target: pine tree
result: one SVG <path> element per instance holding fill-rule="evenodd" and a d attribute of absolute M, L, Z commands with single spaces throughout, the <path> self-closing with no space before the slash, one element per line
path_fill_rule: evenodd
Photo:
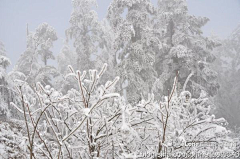
<path fill-rule="evenodd" d="M 179 72 L 179 84 L 184 87 L 184 82 L 188 79 L 185 87 L 190 90 L 195 97 L 199 96 L 201 90 L 205 90 L 210 96 L 216 95 L 219 85 L 216 80 L 217 78 L 217 74 L 212 68 L 211 64 L 215 59 L 212 51 L 215 47 L 219 45 L 218 41 L 214 41 L 212 38 L 204 37 L 201 29 L 210 19 L 203 17 L 197 17 L 188 13 L 188 9 L 187 7 L 186 0 L 159 0 L 158 3 L 158 11 L 157 11 L 155 28 L 159 34 L 158 33 L 158 37 L 162 44 L 161 50 L 156 50 L 156 63 L 155 67 L 158 73 L 159 77 L 158 82 L 156 82 L 156 87 L 158 91 L 162 92 L 166 95 L 177 72 Z"/>
<path fill-rule="evenodd" d="M 0 117 L 4 119 L 5 119 L 7 114 L 9 116 L 10 113 L 8 105 L 11 100 L 11 93 L 8 87 L 9 87 L 8 79 L 6 71 L 7 67 L 11 64 L 10 59 L 6 57 L 6 51 L 3 43 L 0 40 Z"/>
<path fill-rule="evenodd" d="M 46 23 L 42 23 L 37 27 L 35 32 L 30 32 L 30 34 L 27 30 L 27 46 L 26 50 L 21 56 L 10 75 L 15 79 L 17 78 L 23 80 L 24 80 L 32 84 L 35 84 L 36 82 L 40 82 L 40 81 L 45 83 L 45 85 L 54 83 L 51 83 L 51 78 L 59 75 L 55 67 L 51 66 L 47 63 L 49 59 L 54 59 L 54 57 L 52 51 L 50 50 L 53 46 L 53 42 L 57 40 L 57 36 L 55 31 L 54 28 Z"/>
<path fill-rule="evenodd" d="M 77 67 L 77 63 L 76 58 L 77 60 L 77 56 L 76 52 L 71 49 L 69 45 L 65 42 L 64 46 L 63 47 L 60 52 L 60 53 L 57 58 L 58 66 L 58 71 L 62 74 L 60 75 L 64 76 L 68 73 L 68 69 L 67 69 L 70 64 L 73 68 L 75 68 Z M 73 79 L 69 79 L 67 80 L 64 78 L 62 78 L 61 83 L 61 91 L 66 93 L 70 88 L 76 88 L 78 87 L 76 83 L 75 83 Z"/>
<path fill-rule="evenodd" d="M 117 68 L 118 74 L 121 78 L 120 89 L 122 93 L 126 95 L 130 103 L 138 102 L 141 98 L 141 96 L 145 96 L 147 92 L 150 92 L 152 83 L 154 82 L 156 77 L 156 73 L 153 67 L 155 60 L 155 55 L 154 48 L 158 46 L 158 42 L 154 35 L 152 21 L 152 17 L 156 12 L 154 7 L 149 0 L 137 1 L 139 0 L 113 0 L 109 7 L 107 16 L 111 26 L 115 34 L 114 44 L 115 54 L 117 62 Z M 142 92 L 142 95 L 139 93 Z M 124 93 L 124 89 L 126 92 Z"/>
<path fill-rule="evenodd" d="M 240 125 L 239 110 L 240 112 L 239 105 L 240 101 L 238 96 L 240 91 L 240 84 L 239 80 L 240 76 L 240 46 L 239 48 L 240 40 L 240 26 L 238 26 L 232 33 L 229 37 L 228 39 L 222 40 L 222 46 L 215 50 L 215 54 L 217 58 L 214 64 L 215 67 L 219 75 L 219 80 L 220 86 L 221 86 L 215 99 L 215 102 L 217 106 L 218 110 L 218 115 L 222 116 L 228 120 L 232 128 L 235 126 L 239 127 Z"/>
<path fill-rule="evenodd" d="M 73 45 L 75 49 L 75 53 L 76 57 L 74 61 L 70 61 L 76 64 L 75 69 L 78 69 L 82 71 L 85 70 L 89 70 L 87 69 L 93 68 L 93 54 L 97 53 L 98 51 L 98 44 L 100 40 L 101 25 L 97 15 L 96 11 L 93 10 L 92 7 L 97 6 L 96 0 L 74 0 L 72 1 L 73 9 L 70 20 L 70 26 L 71 27 L 66 30 L 67 41 L 68 41 L 73 38 Z M 74 56 L 70 54 L 69 56 Z"/>
<path fill-rule="evenodd" d="M 0 41 L 0 76 L 1 82 L 0 84 L 3 85 L 5 84 L 6 80 L 6 70 L 7 68 L 11 63 L 9 59 L 9 58 L 6 57 L 6 51 L 3 43 Z"/>
<path fill-rule="evenodd" d="M 113 55 L 113 38 L 114 34 L 106 19 L 99 21 L 97 12 L 93 8 L 98 6 L 96 0 L 84 1 L 86 0 L 73 0 L 72 3 L 73 9 L 70 20 L 70 27 L 66 31 L 66 40 L 64 45 L 58 57 L 58 67 L 61 73 L 65 75 L 67 70 L 67 66 L 70 65 L 75 69 L 83 71 L 93 68 L 100 69 L 103 64 L 106 63 L 112 68 L 104 77 L 105 81 L 110 78 L 115 77 L 116 73 L 114 68 L 116 62 L 114 61 L 115 57 Z M 71 87 L 78 88 L 73 81 L 64 80 L 65 85 L 63 90 L 67 90 Z"/>

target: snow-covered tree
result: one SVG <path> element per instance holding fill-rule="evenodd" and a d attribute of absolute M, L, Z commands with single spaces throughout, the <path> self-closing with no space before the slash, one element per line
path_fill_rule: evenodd
<path fill-rule="evenodd" d="M 53 52 L 50 50 L 53 46 L 53 42 L 57 40 L 57 36 L 54 28 L 46 23 L 42 23 L 36 28 L 35 32 L 29 32 L 27 27 L 27 44 L 26 49 L 22 55 L 21 55 L 13 69 L 8 75 L 8 80 L 10 89 L 12 93 L 12 98 L 10 101 L 15 103 L 20 104 L 21 102 L 17 96 L 15 89 L 15 84 L 17 80 L 21 80 L 29 83 L 30 88 L 28 90 L 28 95 L 35 96 L 33 91 L 34 85 L 38 82 L 42 82 L 43 85 L 51 85 L 59 88 L 61 85 L 62 77 L 58 70 L 53 66 L 49 65 L 48 60 L 54 60 Z M 18 112 L 14 109 L 12 114 L 16 117 L 21 117 Z"/>
<path fill-rule="evenodd" d="M 69 45 L 70 44 L 65 43 L 63 47 L 60 52 L 60 53 L 57 58 L 58 64 L 58 70 L 63 74 L 67 74 L 69 70 L 68 70 L 67 66 L 71 64 L 71 65 L 74 69 L 76 67 L 76 63 L 74 62 L 76 62 L 77 54 L 73 51 L 72 50 Z"/>
<path fill-rule="evenodd" d="M 107 19 L 103 19 L 101 22 L 101 31 L 99 35 L 100 35 L 101 39 L 99 42 L 99 49 L 98 53 L 94 54 L 95 58 L 94 62 L 95 62 L 96 67 L 101 66 L 105 63 L 107 63 L 109 68 L 110 68 L 103 77 L 103 79 L 108 80 L 106 79 L 113 78 L 117 75 L 116 68 L 117 70 L 117 61 L 114 46 L 114 42 L 115 36 L 114 31 L 108 22 Z"/>
<path fill-rule="evenodd" d="M 159 46 L 157 45 L 159 44 L 155 36 L 153 29 L 153 24 L 152 17 L 156 11 L 152 3 L 148 0 L 138 1 L 140 0 L 113 0 L 109 7 L 107 16 L 115 35 L 114 44 L 114 51 L 117 63 L 117 74 L 121 76 L 120 89 L 121 91 L 126 90 L 126 94 L 129 102 L 132 103 L 138 102 L 142 96 L 146 95 L 146 92 L 150 92 L 152 84 L 155 80 L 156 76 L 156 73 L 153 67 L 155 60 L 155 55 L 154 48 Z M 143 93 L 141 96 L 140 92 Z"/>
<path fill-rule="evenodd" d="M 240 42 L 240 26 L 233 31 L 233 32 L 229 38 L 222 41 L 222 46 L 217 49 L 216 48 L 215 54 L 217 58 L 215 63 L 215 67 L 219 75 L 220 91 L 219 89 L 218 94 L 215 100 L 218 110 L 220 116 L 222 116 L 227 119 L 232 127 L 236 126 L 240 127 L 240 121 L 239 114 L 240 110 L 239 106 L 240 100 L 238 96 L 240 91 L 240 84 L 239 80 L 240 76 L 240 46 L 239 48 Z"/>
<path fill-rule="evenodd" d="M 70 48 L 69 44 L 65 43 L 63 47 L 60 52 L 60 53 L 57 58 L 58 66 L 58 70 L 62 75 L 63 76 L 67 74 L 69 70 L 68 69 L 68 65 L 70 65 L 74 68 L 78 67 L 77 66 L 77 63 L 76 58 L 77 60 L 77 55 L 75 51 L 74 51 Z M 73 88 L 77 88 L 78 87 L 76 83 L 75 84 L 74 79 L 70 79 L 66 80 L 63 78 L 61 81 L 61 91 L 66 93 L 69 89 Z"/>
<path fill-rule="evenodd" d="M 0 41 L 0 76 L 1 82 L 0 84 L 3 85 L 3 84 L 6 79 L 6 70 L 7 68 L 11 63 L 9 58 L 7 58 L 6 53 L 6 51 L 3 43 Z"/>
<path fill-rule="evenodd" d="M 58 73 L 54 67 L 49 65 L 47 63 L 49 59 L 54 59 L 54 57 L 52 51 L 50 50 L 53 46 L 53 42 L 57 40 L 57 36 L 55 31 L 54 28 L 46 23 L 42 23 L 37 27 L 35 32 L 29 32 L 27 35 L 27 46 L 26 50 L 21 56 L 10 75 L 12 76 L 12 80 L 18 78 L 26 81 L 32 84 L 36 83 L 37 82 L 44 82 L 45 86 L 47 84 L 52 84 L 51 82 L 51 78 L 56 76 L 59 74 Z"/>
<path fill-rule="evenodd" d="M 177 72 L 179 71 L 179 83 L 182 87 L 186 79 L 190 79 L 186 86 L 192 92 L 193 96 L 199 96 L 201 90 L 205 90 L 210 96 L 216 95 L 219 85 L 216 80 L 217 74 L 212 68 L 211 64 L 215 59 L 212 53 L 212 51 L 215 47 L 219 45 L 218 41 L 214 41 L 213 39 L 203 36 L 201 28 L 210 20 L 204 17 L 197 17 L 188 13 L 187 3 L 186 0 L 159 0 L 157 14 L 155 18 L 155 28 L 158 35 L 159 40 L 162 42 L 162 46 L 160 50 L 157 50 L 155 67 L 158 73 L 159 77 L 156 83 L 157 92 L 161 91 L 166 95 Z"/>
<path fill-rule="evenodd" d="M 93 54 L 98 53 L 98 44 L 101 38 L 100 36 L 101 30 L 101 25 L 99 19 L 98 21 L 98 16 L 95 10 L 91 9 L 97 6 L 97 4 L 96 0 L 73 0 L 72 3 L 73 9 L 70 20 L 70 26 L 71 27 L 66 30 L 67 41 L 69 41 L 69 39 L 73 39 L 73 45 L 75 49 L 75 51 L 74 55 L 70 53 L 69 54 L 68 56 L 74 56 L 76 55 L 76 58 L 72 61 L 70 61 L 76 65 L 74 68 L 83 71 L 83 70 L 87 70 L 91 68 L 95 68 L 93 66 Z"/>
<path fill-rule="evenodd" d="M 7 68 L 11 63 L 9 58 L 7 58 L 6 53 L 6 51 L 3 43 L 0 41 L 0 82 L 1 80 L 0 85 L 6 85 L 6 70 Z"/>
<path fill-rule="evenodd" d="M 6 71 L 7 68 L 11 63 L 9 58 L 7 58 L 6 53 L 6 51 L 3 43 L 0 40 L 0 117 L 2 118 L 6 118 L 5 114 L 6 115 L 9 115 L 10 113 L 8 106 L 11 97 L 11 93 L 8 87 L 9 87 L 8 79 Z"/>
<path fill-rule="evenodd" d="M 92 68 L 101 69 L 101 67 L 104 63 L 108 63 L 109 67 L 113 69 L 103 76 L 104 81 L 110 78 L 114 78 L 116 73 L 114 67 L 116 67 L 113 54 L 113 38 L 114 34 L 106 19 L 99 21 L 97 12 L 93 8 L 98 6 L 96 0 L 84 1 L 86 0 L 72 0 L 73 9 L 70 20 L 70 27 L 66 31 L 66 40 L 64 45 L 58 57 L 58 67 L 62 74 L 66 74 L 67 70 L 67 66 L 70 65 L 75 69 L 83 71 L 83 70 L 87 70 Z M 69 80 L 65 82 L 65 87 L 67 86 L 68 88 L 72 87 L 76 88 L 78 85 L 73 85 L 74 83 L 73 81 Z M 63 88 L 64 90 L 68 90 L 67 88 Z"/>

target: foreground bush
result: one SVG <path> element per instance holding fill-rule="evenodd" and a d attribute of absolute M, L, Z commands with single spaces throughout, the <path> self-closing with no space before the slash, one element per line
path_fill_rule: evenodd
<path fill-rule="evenodd" d="M 109 81 L 104 85 L 100 85 L 100 80 L 108 65 L 104 65 L 101 71 L 93 70 L 89 70 L 88 74 L 85 72 L 75 71 L 69 66 L 70 73 L 65 78 L 74 78 L 79 87 L 78 90 L 72 88 L 64 95 L 48 85 L 44 86 L 38 82 L 35 86 L 31 86 L 26 83 L 27 82 L 16 80 L 18 96 L 21 103 L 12 104 L 23 116 L 25 133 L 23 135 L 27 142 L 21 146 L 21 150 L 25 150 L 25 154 L 31 158 L 100 158 L 140 158 L 145 151 L 156 155 L 164 152 L 175 153 L 180 152 L 188 154 L 199 151 L 204 152 L 233 152 L 234 148 L 220 145 L 219 144 L 233 142 L 228 136 L 229 132 L 223 125 L 227 123 L 223 118 L 215 119 L 215 116 L 210 114 L 211 106 L 204 91 L 198 99 L 191 98 L 191 93 L 185 90 L 179 94 L 177 92 L 177 76 L 175 79 L 172 90 L 169 95 L 158 101 L 154 100 L 154 95 L 149 95 L 148 100 L 143 100 L 136 105 L 126 104 L 123 97 L 116 93 L 114 87 L 119 79 L 117 76 L 113 81 Z"/>

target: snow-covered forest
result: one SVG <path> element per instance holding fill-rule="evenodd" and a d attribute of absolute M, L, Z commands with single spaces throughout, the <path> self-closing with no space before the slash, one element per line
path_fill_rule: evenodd
<path fill-rule="evenodd" d="M 240 158 L 240 29 L 240 24 L 226 39 L 221 39 L 217 36 L 205 36 L 202 29 L 211 19 L 190 14 L 186 0 L 158 0 L 157 5 L 150 0 L 112 0 L 108 8 L 106 17 L 101 21 L 96 10 L 99 1 L 93 0 L 72 0 L 72 14 L 66 22 L 70 25 L 65 31 L 64 43 L 57 54 L 53 52 L 54 44 L 60 39 L 54 27 L 44 21 L 35 29 L 31 31 L 26 25 L 26 48 L 14 65 L 8 55 L 12 53 L 5 50 L 4 40 L 0 42 L 0 159 L 14 158 L 19 159 L 128 159 L 207 158 Z"/>

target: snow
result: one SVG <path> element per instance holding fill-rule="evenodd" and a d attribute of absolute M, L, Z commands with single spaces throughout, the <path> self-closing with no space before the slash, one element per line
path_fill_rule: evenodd
<path fill-rule="evenodd" d="M 119 93 L 110 93 L 103 95 L 101 99 L 103 100 L 104 99 L 118 97 L 120 97 Z"/>
<path fill-rule="evenodd" d="M 52 66 L 50 60 L 54 60 L 54 55 L 52 51 L 53 45 L 57 38 L 57 34 L 53 27 L 45 23 L 40 24 L 34 31 L 27 31 L 27 47 L 10 74 L 5 74 L 10 61 L 5 55 L 5 51 L 0 44 L 0 54 L 0 81 L 7 90 L 1 89 L 1 93 L 6 96 L 0 95 L 1 112 L 13 112 L 14 118 L 3 117 L 8 123 L 0 122 L 0 154 L 4 154 L 8 158 L 29 158 L 31 149 L 36 158 L 82 158 L 87 159 L 92 158 L 96 159 L 107 158 L 139 158 L 136 153 L 150 151 L 155 153 L 161 143 L 163 147 L 172 148 L 174 153 L 180 152 L 185 153 L 195 151 L 193 147 L 180 147 L 176 149 L 172 146 L 176 143 L 182 143 L 209 140 L 220 142 L 226 139 L 231 141 L 225 118 L 216 118 L 211 102 L 214 98 L 214 91 L 218 91 L 217 73 L 212 69 L 212 52 L 217 43 L 201 34 L 201 27 L 205 25 L 207 19 L 190 15 L 184 0 L 160 0 L 156 7 L 148 0 L 113 0 L 109 7 L 107 14 L 107 20 L 99 21 L 97 13 L 93 10 L 97 0 L 73 0 L 73 9 L 69 23 L 69 27 L 66 31 L 66 40 L 57 61 L 58 65 Z M 230 150 L 225 148 L 217 149 L 210 148 L 202 151 L 211 151 L 224 152 Z M 236 50 L 230 53 L 237 54 Z"/>
<path fill-rule="evenodd" d="M 85 108 L 81 110 L 84 115 L 89 116 L 90 110 L 92 109 L 88 108 Z"/>

